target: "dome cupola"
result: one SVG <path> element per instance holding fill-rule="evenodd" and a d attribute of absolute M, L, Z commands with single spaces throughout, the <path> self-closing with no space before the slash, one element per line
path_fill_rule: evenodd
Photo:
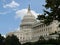
<path fill-rule="evenodd" d="M 34 23 L 35 21 L 36 23 L 36 18 L 35 17 L 32 13 L 30 9 L 30 4 L 29 6 L 26 14 L 23 18 L 21 24 L 21 26 L 26 25 L 33 25 Z"/>

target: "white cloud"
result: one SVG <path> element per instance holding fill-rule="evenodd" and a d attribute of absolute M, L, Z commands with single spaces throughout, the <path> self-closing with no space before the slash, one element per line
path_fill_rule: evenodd
<path fill-rule="evenodd" d="M 23 9 L 16 11 L 16 15 L 15 18 L 21 18 L 22 19 L 25 14 L 26 16 L 27 10 L 28 9 Z M 36 18 L 39 13 L 34 12 L 36 11 L 31 10 L 32 13 Z"/>
<path fill-rule="evenodd" d="M 13 0 L 11 3 L 4 5 L 2 6 L 5 8 L 10 7 L 11 8 L 15 8 L 19 6 L 19 4 Z"/>

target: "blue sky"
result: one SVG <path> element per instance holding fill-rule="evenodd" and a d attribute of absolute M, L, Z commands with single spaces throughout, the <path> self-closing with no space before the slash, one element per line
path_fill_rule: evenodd
<path fill-rule="evenodd" d="M 0 0 L 0 33 L 4 35 L 5 34 L 12 31 L 16 31 L 16 29 L 18 29 L 20 25 L 22 18 L 25 13 L 24 11 L 26 11 L 28 7 L 29 3 L 30 4 L 32 12 L 32 13 L 37 14 L 42 14 L 43 12 L 44 7 L 42 5 L 46 4 L 45 3 L 45 0 Z M 36 14 L 35 16 L 37 16 Z"/>

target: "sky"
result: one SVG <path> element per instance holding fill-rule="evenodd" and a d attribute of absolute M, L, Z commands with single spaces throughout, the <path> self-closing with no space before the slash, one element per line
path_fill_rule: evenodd
<path fill-rule="evenodd" d="M 45 8 L 41 5 L 45 5 L 45 0 L 0 0 L 0 34 L 3 34 L 4 35 L 10 32 L 14 31 L 19 30 L 21 22 L 21 20 L 22 20 L 24 15 L 26 14 L 29 3 L 30 5 L 31 11 L 35 16 L 36 18 L 38 14 L 43 14 L 43 9 Z"/>

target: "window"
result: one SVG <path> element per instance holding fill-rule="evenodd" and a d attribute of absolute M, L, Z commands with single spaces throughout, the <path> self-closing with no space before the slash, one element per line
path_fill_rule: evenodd
<path fill-rule="evenodd" d="M 43 33 L 43 28 L 42 31 Z"/>
<path fill-rule="evenodd" d="M 46 30 L 47 32 L 47 27 Z"/>
<path fill-rule="evenodd" d="M 45 32 L 45 29 L 44 30 Z"/>
<path fill-rule="evenodd" d="M 41 27 L 41 26 L 42 25 L 38 26 Z"/>
<path fill-rule="evenodd" d="M 43 25 L 40 26 L 43 27 Z"/>
<path fill-rule="evenodd" d="M 25 39 L 23 36 L 23 41 Z"/>
<path fill-rule="evenodd" d="M 22 39 L 22 37 L 19 38 Z"/>

